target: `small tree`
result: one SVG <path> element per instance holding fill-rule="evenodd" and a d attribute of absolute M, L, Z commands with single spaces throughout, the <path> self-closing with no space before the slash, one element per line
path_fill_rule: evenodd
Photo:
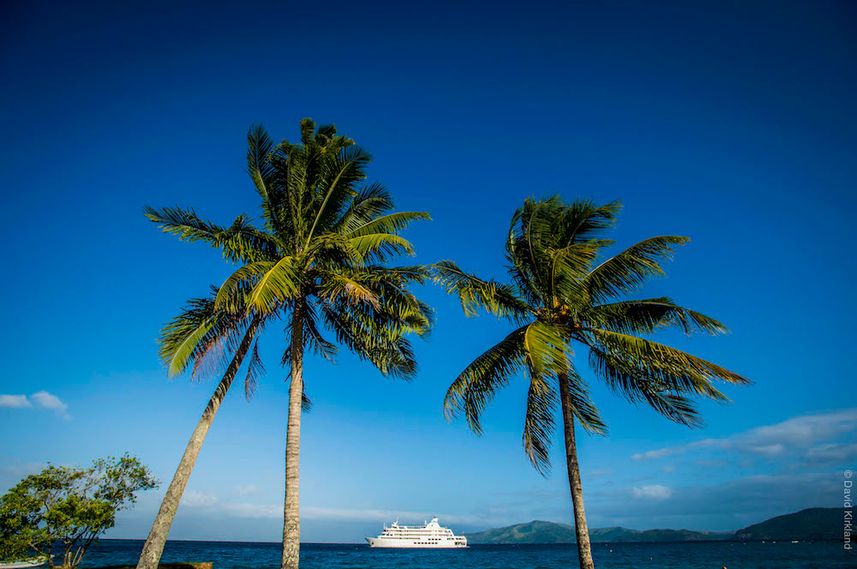
<path fill-rule="evenodd" d="M 155 488 L 158 483 L 149 470 L 137 458 L 126 454 L 118 459 L 111 457 L 95 460 L 90 468 L 65 467 L 50 465 L 39 473 L 27 476 L 0 499 L 0 559 L 13 560 L 34 554 L 46 557 L 49 567 L 75 568 L 97 537 L 115 525 L 116 512 L 129 507 L 136 502 L 136 491 Z M 54 550 L 57 546 L 62 550 L 62 563 L 54 563 Z"/>

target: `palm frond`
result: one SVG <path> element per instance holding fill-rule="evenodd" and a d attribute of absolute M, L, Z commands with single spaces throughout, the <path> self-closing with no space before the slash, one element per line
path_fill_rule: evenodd
<path fill-rule="evenodd" d="M 345 235 L 376 219 L 385 215 L 392 211 L 394 207 L 392 197 L 388 190 L 378 183 L 371 183 L 361 188 L 351 200 L 349 205 L 336 223 L 330 228 L 330 232 Z"/>
<path fill-rule="evenodd" d="M 254 228 L 246 215 L 239 215 L 230 227 L 224 227 L 199 217 L 192 208 L 163 208 L 159 210 L 146 206 L 143 211 L 146 217 L 159 225 L 162 230 L 176 236 L 182 241 L 193 242 L 201 241 L 221 251 L 225 259 L 231 262 L 248 262 L 272 257 L 276 254 L 277 242 L 268 235 Z"/>
<path fill-rule="evenodd" d="M 565 384 L 568 391 L 568 405 L 576 419 L 587 432 L 600 435 L 607 435 L 607 426 L 602 419 L 597 407 L 592 400 L 587 383 L 577 372 L 573 366 L 569 366 L 560 376 L 561 397 L 563 390 L 561 385 Z"/>
<path fill-rule="evenodd" d="M 403 255 L 414 256 L 414 249 L 410 242 L 402 237 L 395 234 L 387 233 L 376 233 L 366 234 L 350 237 L 348 241 L 354 250 L 358 252 L 363 260 L 370 258 L 377 259 L 382 261 L 390 257 Z"/>
<path fill-rule="evenodd" d="M 635 365 L 597 348 L 591 348 L 589 355 L 590 365 L 595 372 L 612 390 L 633 403 L 645 402 L 657 412 L 673 421 L 693 428 L 701 425 L 702 421 L 692 404 L 685 394 L 698 394 L 701 390 L 689 386 L 696 382 L 692 379 L 668 373 L 659 373 L 648 368 Z M 709 397 L 718 400 L 726 398 L 716 390 L 703 393 Z"/>
<path fill-rule="evenodd" d="M 449 421 L 463 411 L 470 428 L 477 434 L 481 434 L 480 415 L 498 390 L 508 384 L 510 377 L 519 372 L 525 364 L 526 352 L 524 341 L 527 326 L 522 326 L 508 335 L 500 342 L 476 358 L 450 385 L 444 400 L 444 414 Z"/>
<path fill-rule="evenodd" d="M 359 302 L 371 305 L 375 311 L 380 311 L 381 307 L 378 295 L 369 288 L 358 278 L 339 272 L 328 274 L 318 290 L 319 294 L 332 300 L 339 298 L 343 299 L 347 303 Z"/>
<path fill-rule="evenodd" d="M 202 241 L 219 248 L 220 242 L 218 236 L 223 234 L 227 229 L 212 222 L 207 221 L 199 217 L 192 208 L 165 207 L 160 209 L 156 209 L 146 205 L 143 209 L 144 216 L 158 225 L 163 231 L 177 236 L 181 240 L 191 242 Z"/>
<path fill-rule="evenodd" d="M 585 278 L 583 282 L 591 297 L 599 302 L 631 292 L 651 277 L 664 275 L 661 263 L 671 258 L 674 247 L 688 242 L 689 238 L 677 236 L 659 236 L 643 240 L 608 259 L 592 270 Z"/>
<path fill-rule="evenodd" d="M 581 198 L 576 200 L 563 210 L 562 214 L 557 216 L 556 225 L 554 231 L 558 243 L 557 247 L 565 247 L 570 245 L 593 241 L 599 241 L 608 244 L 613 243 L 604 239 L 605 232 L 613 228 L 617 217 L 622 208 L 621 202 L 615 201 L 600 205 L 595 204 L 593 200 L 585 198 Z"/>
<path fill-rule="evenodd" d="M 527 363 L 531 377 L 542 377 L 546 375 L 561 373 L 565 371 L 569 366 L 567 359 L 567 354 L 570 350 L 560 328 L 537 320 L 525 327 L 523 340 Z"/>
<path fill-rule="evenodd" d="M 698 332 L 712 335 L 729 332 L 725 325 L 710 317 L 676 304 L 668 297 L 660 297 L 638 300 L 628 300 L 592 306 L 579 315 L 582 321 L 593 327 L 628 334 L 649 334 L 663 327 L 677 327 L 687 334 Z"/>
<path fill-rule="evenodd" d="M 268 261 L 249 263 L 238 268 L 224 281 L 217 293 L 215 300 L 215 307 L 231 311 L 237 311 L 246 306 L 246 299 L 253 290 L 259 279 L 273 267 L 275 263 Z"/>
<path fill-rule="evenodd" d="M 186 309 L 163 328 L 159 342 L 161 358 L 168 369 L 168 375 L 172 377 L 181 374 L 185 370 L 196 354 L 203 352 L 203 340 L 217 324 L 217 316 L 213 310 L 213 303 L 211 303 L 211 310 L 204 313 L 200 310 Z"/>
<path fill-rule="evenodd" d="M 524 428 L 522 436 L 522 442 L 525 452 L 533 467 L 542 474 L 546 476 L 550 470 L 550 463 L 549 452 L 554 431 L 554 416 L 557 400 L 556 392 L 551 382 L 552 376 L 531 376 L 528 392 Z"/>
<path fill-rule="evenodd" d="M 506 256 L 518 274 L 518 279 L 527 283 L 526 288 L 533 292 L 533 298 L 544 298 L 549 296 L 550 284 L 548 256 L 545 251 L 565 246 L 556 242 L 556 219 L 562 213 L 563 205 L 558 196 L 553 196 L 544 200 L 538 201 L 530 198 L 526 199 L 523 206 L 516 211 L 512 218 L 506 244 Z"/>
<path fill-rule="evenodd" d="M 227 259 L 233 262 L 250 262 L 266 260 L 277 260 L 280 244 L 276 237 L 254 227 L 249 217 L 242 214 L 237 217 L 232 224 L 219 238 Z"/>
<path fill-rule="evenodd" d="M 712 381 L 720 380 L 728 383 L 743 384 L 749 383 L 748 379 L 723 367 L 674 348 L 646 339 L 611 331 L 610 330 L 587 330 L 587 336 L 583 338 L 591 349 L 610 357 L 608 363 L 625 374 L 636 373 L 641 377 L 655 382 L 673 392 L 700 395 L 722 401 L 728 399 L 712 385 Z M 625 389 L 625 385 L 619 384 L 620 389 Z"/>
<path fill-rule="evenodd" d="M 245 398 L 248 402 L 253 398 L 258 383 L 258 379 L 264 374 L 264 366 L 258 352 L 258 338 L 254 343 L 251 354 L 251 357 L 248 365 L 244 383 L 245 391 Z"/>
<path fill-rule="evenodd" d="M 258 279 L 247 302 L 261 312 L 270 312 L 277 302 L 295 298 L 301 294 L 303 275 L 303 264 L 300 259 L 292 256 L 284 256 Z"/>
<path fill-rule="evenodd" d="M 528 304 L 518 296 L 517 291 L 511 287 L 492 280 L 486 281 L 463 271 L 453 261 L 443 260 L 431 266 L 435 282 L 443 286 L 449 294 L 454 294 L 459 297 L 464 313 L 468 316 L 475 316 L 482 308 L 499 317 L 507 317 L 517 321 L 531 315 Z"/>
<path fill-rule="evenodd" d="M 365 168 L 371 160 L 369 153 L 356 146 L 350 146 L 328 159 L 321 161 L 321 168 L 323 172 L 322 185 L 319 189 L 321 200 L 314 219 L 307 236 L 307 246 L 316 232 L 316 228 L 328 230 L 335 226 L 335 221 L 339 219 L 349 204 L 348 199 L 356 195 L 352 184 L 365 178 Z"/>
<path fill-rule="evenodd" d="M 589 241 L 583 243 L 571 244 L 562 248 L 548 250 L 546 261 L 550 263 L 550 270 L 547 281 L 549 297 L 553 302 L 569 305 L 579 305 L 585 301 L 587 291 L 581 281 L 604 244 L 600 241 Z"/>
<path fill-rule="evenodd" d="M 178 315 L 165 325 L 158 340 L 161 359 L 167 367 L 169 376 L 175 376 L 183 373 L 193 362 L 193 378 L 198 377 L 201 370 L 212 372 L 222 365 L 226 355 L 237 348 L 247 323 L 243 313 L 232 312 L 218 309 L 214 300 L 218 290 L 212 286 L 211 294 L 205 298 L 191 299 Z"/>
<path fill-rule="evenodd" d="M 406 212 L 396 212 L 379 217 L 375 217 L 345 231 L 344 234 L 351 238 L 378 233 L 395 234 L 404 229 L 411 223 L 418 220 L 431 220 L 431 216 L 425 212 L 408 211 Z"/>
<path fill-rule="evenodd" d="M 275 146 L 264 127 L 260 124 L 251 126 L 247 136 L 248 145 L 247 158 L 247 172 L 251 178 L 257 191 L 264 201 L 269 201 L 269 188 L 273 186 L 275 170 L 269 159 L 269 157 Z"/>
<path fill-rule="evenodd" d="M 370 362 L 385 376 L 398 377 L 410 380 L 416 374 L 416 363 L 411 345 L 403 335 L 405 328 L 386 316 L 384 312 L 378 313 L 364 304 L 357 305 L 344 302 L 340 297 L 331 301 L 325 301 L 320 304 L 321 311 L 328 328 L 334 332 L 338 342 L 343 344 L 359 358 Z"/>

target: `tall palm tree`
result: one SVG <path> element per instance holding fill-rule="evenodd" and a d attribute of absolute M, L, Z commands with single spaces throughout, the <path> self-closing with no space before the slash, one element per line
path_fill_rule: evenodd
<path fill-rule="evenodd" d="M 334 126 L 317 126 L 306 118 L 300 124 L 302 142 L 274 144 L 260 126 L 249 135 L 248 170 L 260 197 L 264 224 L 261 230 L 239 223 L 247 231 L 241 237 L 242 265 L 224 282 L 215 299 L 215 307 L 226 309 L 246 293 L 247 310 L 264 318 L 279 316 L 287 320 L 288 343 L 281 362 L 290 368 L 290 380 L 285 463 L 285 488 L 282 569 L 299 567 L 299 460 L 301 409 L 304 398 L 303 359 L 306 347 L 331 360 L 338 346 L 321 334 L 325 328 L 344 346 L 379 369 L 384 375 L 412 378 L 417 368 L 407 333 L 425 334 L 431 326 L 431 309 L 408 290 L 410 283 L 422 283 L 429 274 L 423 266 L 387 266 L 391 257 L 414 253 L 411 244 L 397 233 L 411 222 L 430 217 L 424 212 L 394 212 L 391 196 L 381 185 L 364 183 L 371 156 L 350 139 L 337 135 Z M 168 215 L 162 215 L 162 223 L 171 223 Z M 174 223 L 178 233 L 182 224 Z"/>
<path fill-rule="evenodd" d="M 181 374 L 192 364 L 192 378 L 214 374 L 225 367 L 222 377 L 191 436 L 157 514 L 138 561 L 137 569 L 156 569 L 185 488 L 205 438 L 219 408 L 252 344 L 252 355 L 245 378 L 245 397 L 249 400 L 252 396 L 256 381 L 263 368 L 255 342 L 267 316 L 247 310 L 246 291 L 234 290 L 228 302 L 214 303 L 220 290 L 212 286 L 211 294 L 204 298 L 191 299 L 176 317 L 163 328 L 159 341 L 159 353 L 171 377 Z M 228 228 L 200 220 L 192 210 L 185 211 L 170 209 L 159 211 L 146 207 L 143 212 L 149 219 L 161 224 L 164 230 L 190 241 L 202 240 L 221 250 L 226 258 L 239 262 L 255 260 L 258 256 L 254 249 L 245 246 L 246 242 L 255 238 L 248 228 L 245 216 L 241 216 Z"/>
<path fill-rule="evenodd" d="M 634 402 L 644 402 L 673 421 L 693 427 L 702 422 L 690 399 L 696 395 L 720 401 L 728 400 L 711 382 L 747 383 L 747 379 L 720 366 L 674 348 L 642 337 L 665 327 L 676 327 L 689 334 L 696 331 L 713 335 L 727 330 L 720 322 L 676 304 L 670 298 L 624 299 L 650 277 L 664 274 L 661 263 L 670 257 L 673 247 L 688 242 L 685 237 L 663 236 L 648 238 L 597 264 L 601 250 L 613 243 L 604 234 L 613 227 L 620 205 L 616 202 L 598 206 L 586 199 L 566 205 L 557 196 L 539 202 L 528 198 L 513 216 L 505 248 L 510 284 L 481 279 L 461 270 L 454 262 L 442 261 L 434 266 L 436 278 L 449 293 L 459 295 L 465 314 L 473 316 L 483 309 L 512 321 L 517 327 L 502 340 L 474 360 L 450 385 L 443 407 L 448 419 L 463 413 L 472 431 L 481 434 L 480 415 L 497 391 L 523 369 L 529 380 L 522 444 L 532 465 L 543 474 L 547 473 L 556 406 L 560 408 L 580 565 L 582 569 L 594 569 L 584 508 L 575 437 L 575 419 L 587 431 L 604 435 L 606 428 L 573 359 L 575 342 L 587 351 L 589 363 L 596 376 L 617 393 Z"/>
<path fill-rule="evenodd" d="M 218 410 L 263 322 L 262 318 L 256 316 L 248 317 L 246 312 L 238 313 L 215 309 L 213 296 L 208 298 L 192 299 L 179 315 L 165 327 L 159 340 L 161 357 L 167 365 L 171 376 L 180 374 L 193 362 L 193 375 L 197 376 L 203 367 L 220 367 L 229 354 L 233 354 L 188 443 L 145 543 L 138 564 L 138 568 L 157 568 L 170 527 L 175 516 L 183 493 L 204 440 Z M 257 352 L 254 346 L 254 360 L 249 367 L 245 383 L 245 396 L 250 397 L 260 365 Z"/>

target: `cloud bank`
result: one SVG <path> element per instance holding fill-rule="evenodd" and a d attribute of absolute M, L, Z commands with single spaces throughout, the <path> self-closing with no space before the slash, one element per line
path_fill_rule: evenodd
<path fill-rule="evenodd" d="M 757 427 L 728 437 L 707 439 L 680 446 L 661 448 L 631 455 L 635 461 L 649 461 L 703 449 L 722 450 L 765 459 L 786 459 L 810 461 L 817 466 L 837 464 L 857 457 L 857 443 L 852 442 L 857 431 L 857 407 L 835 411 L 795 417 L 776 424 Z"/>

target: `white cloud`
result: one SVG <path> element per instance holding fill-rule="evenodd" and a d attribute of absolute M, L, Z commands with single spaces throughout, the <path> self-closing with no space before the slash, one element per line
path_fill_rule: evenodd
<path fill-rule="evenodd" d="M 843 462 L 851 460 L 857 456 L 857 443 L 827 443 L 815 446 L 808 451 L 808 458 L 815 460 L 827 462 Z"/>
<path fill-rule="evenodd" d="M 727 437 L 716 439 L 709 438 L 684 445 L 669 447 L 633 454 L 632 459 L 639 461 L 644 461 L 682 454 L 690 450 L 705 448 L 713 448 L 757 456 L 770 459 L 783 456 L 829 460 L 833 462 L 845 460 L 857 453 L 857 447 L 835 440 L 847 434 L 857 433 L 857 408 L 850 408 L 827 413 L 821 413 L 796 417 L 771 425 L 761 426 Z"/>
<path fill-rule="evenodd" d="M 782 454 L 785 450 L 784 444 L 776 443 L 777 444 L 748 446 L 743 449 L 754 454 L 759 454 L 770 457 L 776 456 Z"/>
<path fill-rule="evenodd" d="M 243 496 L 256 493 L 258 489 L 255 485 L 251 484 L 241 485 L 235 488 L 238 495 Z"/>
<path fill-rule="evenodd" d="M 52 410 L 65 419 L 70 421 L 71 417 L 67 412 L 67 405 L 56 396 L 46 391 L 42 390 L 34 394 L 30 397 L 39 407 Z"/>
<path fill-rule="evenodd" d="M 65 419 L 70 421 L 71 417 L 67 411 L 67 405 L 56 396 L 44 390 L 31 394 L 29 398 L 25 395 L 0 395 L 0 408 L 12 408 L 16 409 L 33 408 L 34 405 L 40 408 L 52 410 Z"/>
<path fill-rule="evenodd" d="M 641 498 L 659 500 L 663 500 L 669 498 L 672 494 L 672 489 L 666 486 L 654 484 L 655 485 L 646 485 L 632 488 L 632 495 L 637 498 Z"/>
<path fill-rule="evenodd" d="M 32 407 L 32 405 L 27 398 L 26 395 L 10 395 L 4 394 L 0 396 L 0 408 L 27 408 Z"/>
<path fill-rule="evenodd" d="M 857 407 L 833 412 L 796 417 L 774 425 L 759 427 L 746 432 L 745 438 L 751 443 L 755 441 L 771 441 L 775 443 L 779 443 L 805 446 L 826 439 L 857 430 Z"/>
<path fill-rule="evenodd" d="M 191 490 L 185 491 L 181 499 L 181 505 L 192 507 L 209 507 L 216 506 L 219 502 L 218 496 L 212 493 Z"/>
<path fill-rule="evenodd" d="M 595 478 L 606 476 L 614 473 L 614 470 L 611 468 L 603 468 L 601 469 L 596 469 L 590 470 L 585 472 L 586 475 L 590 477 Z"/>
<path fill-rule="evenodd" d="M 680 447 L 670 447 L 647 451 L 642 453 L 637 453 L 632 455 L 632 459 L 639 461 L 642 461 L 661 458 L 685 452 L 686 448 L 684 445 Z"/>
<path fill-rule="evenodd" d="M 703 468 L 704 469 L 708 469 L 721 468 L 726 466 L 730 464 L 725 461 L 716 459 L 702 459 L 694 461 L 695 465 Z"/>
<path fill-rule="evenodd" d="M 223 507 L 226 511 L 240 518 L 272 518 L 277 519 L 283 517 L 283 505 L 273 505 L 241 503 L 239 504 L 228 504 Z M 303 508 L 300 513 L 302 518 L 306 517 Z"/>

